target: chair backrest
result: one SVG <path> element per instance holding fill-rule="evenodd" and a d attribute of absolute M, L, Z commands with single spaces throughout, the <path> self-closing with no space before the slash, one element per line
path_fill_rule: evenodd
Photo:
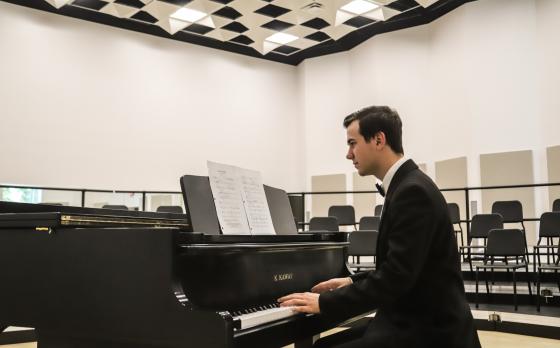
<path fill-rule="evenodd" d="M 169 205 L 163 205 L 165 206 L 161 206 L 157 207 L 156 211 L 159 212 L 174 213 L 183 214 L 184 212 L 182 207 L 181 206 Z"/>
<path fill-rule="evenodd" d="M 129 210 L 127 206 L 123 205 L 103 205 L 102 208 L 104 209 L 121 210 Z"/>
<path fill-rule="evenodd" d="M 334 232 L 339 231 L 339 225 L 336 217 L 314 217 L 310 219 L 309 226 L 309 231 L 332 231 Z"/>
<path fill-rule="evenodd" d="M 300 223 L 305 221 L 304 204 L 304 200 L 303 195 L 289 195 L 288 197 L 294 219 L 296 223 Z"/>
<path fill-rule="evenodd" d="M 354 231 L 349 234 L 349 240 L 348 255 L 353 256 L 376 256 L 376 249 L 378 233 L 377 231 Z"/>
<path fill-rule="evenodd" d="M 521 222 L 523 221 L 523 216 L 522 205 L 520 201 L 516 200 L 510 201 L 497 201 L 492 204 L 492 213 L 494 213 L 502 215 L 503 221 L 504 223 Z"/>
<path fill-rule="evenodd" d="M 448 203 L 447 206 L 450 217 L 452 224 L 458 224 L 460 221 L 460 212 L 459 207 L 457 203 Z"/>
<path fill-rule="evenodd" d="M 539 237 L 560 237 L 560 212 L 547 212 L 542 214 L 540 218 L 539 233 Z"/>
<path fill-rule="evenodd" d="M 555 212 L 560 211 L 560 198 L 553 201 L 552 211 Z"/>
<path fill-rule="evenodd" d="M 379 231 L 380 217 L 378 216 L 365 216 L 360 219 L 359 224 L 359 230 L 372 230 Z"/>
<path fill-rule="evenodd" d="M 376 205 L 374 209 L 374 215 L 376 216 L 380 216 L 382 211 L 383 206 L 381 203 L 380 205 Z"/>
<path fill-rule="evenodd" d="M 355 225 L 356 221 L 355 220 L 355 211 L 353 206 L 349 205 L 337 205 L 335 206 L 330 206 L 328 212 L 328 216 L 332 217 L 336 217 L 338 222 L 339 226 L 350 225 Z"/>
<path fill-rule="evenodd" d="M 488 238 L 486 252 L 486 256 L 520 256 L 525 255 L 525 237 L 523 232 L 519 229 L 493 229 L 488 233 Z"/>
<path fill-rule="evenodd" d="M 501 215 L 497 214 L 477 214 L 472 217 L 470 232 L 469 238 L 487 238 L 490 230 L 495 229 L 503 229 L 503 220 Z"/>

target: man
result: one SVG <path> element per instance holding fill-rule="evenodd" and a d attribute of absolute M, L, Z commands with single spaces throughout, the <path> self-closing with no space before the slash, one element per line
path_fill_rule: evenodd
<path fill-rule="evenodd" d="M 355 274 L 347 278 L 335 278 L 318 284 L 307 293 L 293 294 L 278 299 L 282 306 L 294 306 L 294 310 L 307 313 L 320 313 L 326 320 L 343 320 L 376 309 L 376 316 L 364 326 L 350 329 L 319 340 L 314 347 L 354 348 L 359 347 L 374 347 L 479 348 L 480 344 L 473 323 L 473 319 L 466 299 L 453 227 L 450 221 L 445 200 L 432 180 L 421 171 L 413 161 L 405 159 L 402 144 L 402 123 L 396 111 L 384 106 L 370 106 L 346 117 L 344 123 L 347 133 L 348 152 L 346 157 L 351 160 L 361 176 L 373 175 L 382 181 L 386 195 L 380 223 L 377 250 L 377 270 Z"/>

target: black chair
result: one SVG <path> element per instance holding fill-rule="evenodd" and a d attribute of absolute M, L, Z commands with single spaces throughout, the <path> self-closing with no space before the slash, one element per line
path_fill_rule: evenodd
<path fill-rule="evenodd" d="M 354 231 L 349 234 L 349 240 L 348 255 L 356 258 L 356 262 L 350 263 L 349 267 L 357 271 L 369 269 L 370 270 L 375 269 L 375 260 L 377 243 L 378 233 L 377 231 Z M 370 256 L 374 258 L 374 262 L 360 262 L 360 256 Z"/>
<path fill-rule="evenodd" d="M 471 250 L 475 249 L 484 250 L 486 247 L 486 240 L 487 240 L 489 231 L 493 229 L 499 229 L 503 228 L 503 223 L 501 215 L 497 214 L 477 214 L 472 217 L 469 235 L 467 237 L 467 241 L 468 245 L 459 247 L 461 255 L 463 256 L 463 261 L 467 255 L 471 273 L 473 270 L 473 263 L 472 265 L 473 255 L 481 257 L 485 254 L 482 252 L 474 252 Z M 483 240 L 483 246 L 472 245 L 473 239 Z"/>
<path fill-rule="evenodd" d="M 372 230 L 379 231 L 380 217 L 378 216 L 365 216 L 360 219 L 359 224 L 358 230 L 361 231 L 368 230 Z"/>
<path fill-rule="evenodd" d="M 540 311 L 541 283 L 541 279 L 543 272 L 549 271 L 553 271 L 557 277 L 556 281 L 560 292 L 560 277 L 558 277 L 558 273 L 560 270 L 560 242 L 555 247 L 557 251 L 556 254 L 556 260 L 553 264 L 541 265 L 538 266 L 537 279 L 537 307 L 537 311 Z M 550 297 L 553 294 L 550 292 Z"/>
<path fill-rule="evenodd" d="M 383 206 L 381 203 L 380 205 L 376 205 L 374 209 L 374 215 L 377 216 L 381 216 L 382 211 L 383 207 Z"/>
<path fill-rule="evenodd" d="M 349 205 L 338 205 L 336 206 L 330 206 L 328 212 L 328 216 L 337 218 L 339 226 L 353 226 L 356 231 L 356 226 L 355 211 L 353 206 Z"/>
<path fill-rule="evenodd" d="M 104 209 L 121 210 L 129 210 L 129 208 L 127 206 L 123 205 L 103 205 L 102 208 Z"/>
<path fill-rule="evenodd" d="M 498 269 L 512 270 L 513 287 L 514 309 L 518 310 L 517 297 L 516 269 L 524 268 L 528 275 L 528 264 L 527 255 L 525 249 L 525 234 L 519 229 L 494 229 L 489 232 L 487 242 L 487 246 L 485 251 L 483 265 L 476 265 L 476 272 L 475 301 L 477 309 L 478 306 L 479 269 L 483 269 L 485 274 L 487 269 L 493 270 Z M 532 296 L 531 281 L 527 276 L 527 282 L 530 296 Z M 490 294 L 488 279 L 485 275 L 486 290 L 487 294 Z M 515 258 L 515 263 L 508 264 L 508 258 Z M 500 263 L 496 264 L 496 258 L 501 258 Z"/>
<path fill-rule="evenodd" d="M 539 237 L 537 243 L 533 248 L 534 252 L 533 255 L 533 263 L 534 271 L 536 271 L 536 265 L 541 265 L 541 250 L 545 250 L 545 254 L 547 257 L 547 264 L 554 263 L 554 254 L 555 245 L 554 238 L 560 238 L 560 212 L 547 212 L 542 214 L 539 221 Z M 544 238 L 546 244 L 541 244 Z M 550 257 L 552 256 L 553 259 L 551 263 Z"/>
<path fill-rule="evenodd" d="M 463 233 L 462 226 L 460 220 L 460 212 L 458 204 L 454 203 L 448 203 L 447 206 L 451 221 L 454 227 L 454 231 L 457 238 L 457 234 L 460 234 L 460 245 L 464 247 L 463 237 Z"/>
<path fill-rule="evenodd" d="M 335 232 L 339 231 L 339 225 L 336 217 L 314 217 L 310 219 L 309 226 L 309 232 Z"/>
<path fill-rule="evenodd" d="M 559 199 L 555 199 L 553 202 L 552 211 L 555 212 L 559 211 L 560 213 L 560 197 Z"/>
<path fill-rule="evenodd" d="M 181 206 L 169 205 L 163 205 L 165 206 L 161 206 L 157 207 L 156 211 L 158 212 L 171 213 L 183 214 L 184 212 L 182 207 Z"/>
<path fill-rule="evenodd" d="M 526 230 L 524 225 L 523 216 L 523 211 L 521 202 L 517 200 L 513 200 L 509 201 L 497 201 L 492 204 L 492 213 L 494 213 L 502 215 L 504 223 L 520 223 L 524 235 L 526 234 Z M 525 235 L 525 246 L 526 252 L 528 255 L 528 244 Z"/>

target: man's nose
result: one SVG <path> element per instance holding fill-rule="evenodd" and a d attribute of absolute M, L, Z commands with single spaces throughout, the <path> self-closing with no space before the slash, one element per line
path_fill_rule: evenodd
<path fill-rule="evenodd" d="M 353 155 L 351 151 L 352 150 L 349 150 L 346 156 L 347 159 L 351 160 L 353 159 Z"/>

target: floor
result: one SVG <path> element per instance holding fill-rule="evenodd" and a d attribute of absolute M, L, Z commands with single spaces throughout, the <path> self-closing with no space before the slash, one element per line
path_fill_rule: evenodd
<path fill-rule="evenodd" d="M 479 331 L 479 336 L 481 341 L 482 347 L 487 348 L 525 348 L 529 347 L 534 348 L 557 348 L 560 346 L 560 342 L 556 340 L 511 334 L 497 332 Z M 5 345 L 0 346 L 3 348 L 36 348 L 36 343 L 23 343 L 25 344 Z M 285 348 L 291 347 L 289 346 Z"/>

